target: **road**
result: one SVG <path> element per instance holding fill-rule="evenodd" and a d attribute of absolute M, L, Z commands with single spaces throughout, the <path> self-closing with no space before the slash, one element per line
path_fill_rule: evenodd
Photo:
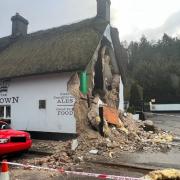
<path fill-rule="evenodd" d="M 121 163 L 126 163 L 138 165 L 143 166 L 153 166 L 165 168 L 173 168 L 180 169 L 180 141 L 175 143 L 179 143 L 179 146 L 172 146 L 171 150 L 165 153 L 161 152 L 137 152 L 133 153 L 125 152 L 120 154 L 118 158 L 120 164 Z M 136 169 L 132 169 L 127 168 L 106 166 L 95 164 L 85 163 L 81 168 L 83 171 L 88 172 L 111 174 L 124 176 L 141 177 L 145 174 L 149 173 L 147 172 L 149 171 L 139 171 Z M 29 170 L 14 170 L 12 174 L 13 179 L 24 179 L 25 176 L 27 180 L 34 180 L 38 179 L 39 180 L 50 179 L 54 180 L 65 179 L 69 180 L 80 179 L 80 180 L 91 179 L 93 180 L 97 178 L 73 176 L 59 176 L 58 174 L 54 174 L 50 172 L 35 171 Z M 147 118 L 151 120 L 155 123 L 156 127 L 157 126 L 162 129 L 164 129 L 168 131 L 172 131 L 176 136 L 180 136 L 180 114 L 165 114 L 161 115 L 152 115 Z M 32 158 L 34 158 L 33 155 Z"/>
<path fill-rule="evenodd" d="M 149 114 L 148 112 L 148 119 L 152 120 L 156 126 L 162 129 L 173 132 L 175 135 L 180 136 L 180 113 L 165 113 Z"/>

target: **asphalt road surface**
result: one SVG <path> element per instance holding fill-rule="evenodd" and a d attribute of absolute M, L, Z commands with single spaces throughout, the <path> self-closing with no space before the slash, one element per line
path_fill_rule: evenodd
<path fill-rule="evenodd" d="M 156 114 L 151 114 L 150 116 L 150 113 L 148 119 L 152 120 L 156 126 L 162 129 L 173 132 L 175 135 L 180 136 L 180 113 L 154 113 Z"/>
<path fill-rule="evenodd" d="M 122 153 L 120 157 L 121 161 L 122 162 L 126 162 L 134 164 L 154 166 L 158 167 L 167 168 L 171 168 L 180 169 L 180 139 L 179 141 L 173 142 L 169 151 L 164 153 L 165 152 L 138 152 L 132 153 L 126 152 L 128 153 Z M 148 114 L 148 119 L 153 121 L 156 126 L 167 131 L 171 131 L 176 136 L 180 138 L 180 114 L 176 113 L 167 113 L 165 114 L 161 113 L 159 114 Z"/>
<path fill-rule="evenodd" d="M 164 168 L 173 168 L 180 169 L 180 142 L 176 142 L 178 146 L 172 146 L 171 150 L 165 153 L 161 152 L 139 152 L 133 153 L 125 152 L 121 154 L 120 155 L 120 162 L 123 163 L 130 163 L 140 165 L 161 167 Z M 81 180 L 92 179 L 92 180 L 97 179 L 92 177 L 74 176 L 64 176 L 54 175 L 49 172 L 45 172 L 28 170 L 24 170 L 20 169 L 22 170 L 14 170 L 11 175 L 12 179 L 16 179 L 21 180 L 25 179 L 30 180 L 43 180 L 47 179 L 58 180 L 64 179 L 71 180 L 77 179 Z M 180 114 L 175 113 L 167 114 L 168 113 L 164 114 L 160 113 L 162 114 L 155 114 L 148 116 L 148 119 L 152 120 L 156 126 L 162 129 L 164 129 L 168 131 L 172 131 L 175 135 L 180 137 Z M 84 164 L 83 169 L 83 171 L 88 172 L 111 174 L 125 176 L 137 177 L 141 177 L 148 172 L 139 172 L 136 170 L 124 168 L 114 167 L 108 167 L 100 165 L 94 164 Z M 32 158 L 34 158 L 33 155 Z"/>

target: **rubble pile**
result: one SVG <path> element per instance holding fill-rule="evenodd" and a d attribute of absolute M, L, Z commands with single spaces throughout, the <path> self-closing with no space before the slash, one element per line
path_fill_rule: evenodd
<path fill-rule="evenodd" d="M 150 173 L 143 178 L 146 180 L 167 180 L 167 179 L 171 180 L 175 180 L 180 179 L 180 170 L 172 169 L 162 169 L 164 170 L 159 170 L 150 172 Z"/>
<path fill-rule="evenodd" d="M 168 151 L 171 147 L 168 143 L 172 141 L 172 135 L 154 127 L 155 131 L 145 131 L 144 128 L 146 129 L 147 123 L 146 121 L 134 121 L 131 114 L 123 114 L 119 111 L 121 120 L 121 126 L 111 125 L 113 124 L 108 124 L 109 132 L 109 137 L 102 136 L 97 129 L 87 128 L 83 130 L 76 139 L 65 141 L 42 141 L 35 140 L 33 144 L 32 150 L 37 151 L 43 151 L 51 154 L 47 156 L 29 160 L 24 163 L 28 163 L 40 166 L 54 168 L 64 167 L 66 169 L 70 170 L 74 170 L 79 164 L 83 163 L 87 160 L 97 160 L 98 158 L 102 159 L 109 159 L 112 161 L 116 161 L 118 154 L 124 151 L 132 152 L 139 151 Z"/>
<path fill-rule="evenodd" d="M 52 154 L 43 158 L 38 158 L 30 160 L 25 163 L 33 163 L 37 165 L 45 166 L 53 168 L 64 167 L 68 169 L 73 168 L 80 163 L 82 163 L 88 159 L 96 159 L 100 158 L 109 159 L 116 161 L 118 154 L 124 151 L 132 152 L 139 151 L 160 151 L 167 152 L 172 146 L 168 143 L 172 141 L 173 136 L 167 132 L 158 129 L 154 126 L 153 122 L 149 120 L 143 121 L 138 121 L 134 120 L 132 114 L 123 112 L 117 109 L 117 104 L 116 100 L 118 99 L 116 91 L 117 91 L 119 83 L 119 77 L 114 76 L 112 83 L 112 90 L 106 93 L 104 103 L 102 101 L 98 94 L 94 95 L 94 97 L 90 97 L 90 95 L 83 95 L 79 90 L 80 82 L 77 74 L 75 74 L 69 81 L 67 86 L 68 90 L 75 98 L 74 111 L 74 115 L 76 119 L 77 139 L 66 141 L 37 141 L 33 143 L 33 151 L 44 151 Z"/>

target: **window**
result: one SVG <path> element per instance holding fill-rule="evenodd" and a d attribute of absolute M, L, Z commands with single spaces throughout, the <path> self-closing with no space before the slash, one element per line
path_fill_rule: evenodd
<path fill-rule="evenodd" d="M 46 109 L 46 100 L 39 100 L 39 109 Z"/>
<path fill-rule="evenodd" d="M 0 118 L 4 118 L 4 106 L 0 106 Z"/>
<path fill-rule="evenodd" d="M 11 110 L 10 106 L 6 106 L 6 118 L 10 118 L 11 116 Z"/>
<path fill-rule="evenodd" d="M 0 106 L 0 118 L 3 119 L 10 119 L 11 117 L 11 106 Z"/>

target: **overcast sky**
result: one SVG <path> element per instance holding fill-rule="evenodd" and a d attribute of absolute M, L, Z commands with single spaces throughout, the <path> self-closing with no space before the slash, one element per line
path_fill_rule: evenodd
<path fill-rule="evenodd" d="M 119 29 L 120 35 L 121 40 L 125 40 L 129 41 L 134 40 L 138 40 L 142 34 L 146 35 L 150 39 L 156 39 L 161 37 L 163 33 L 167 33 L 174 36 L 180 35 L 180 0 L 111 0 L 112 3 L 111 8 L 111 23 Z M 11 34 L 11 22 L 10 20 L 11 16 L 18 12 L 27 19 L 29 22 L 28 33 L 44 29 L 60 26 L 64 24 L 68 24 L 82 20 L 96 15 L 96 0 L 0 0 L 0 37 L 6 36 Z"/>

